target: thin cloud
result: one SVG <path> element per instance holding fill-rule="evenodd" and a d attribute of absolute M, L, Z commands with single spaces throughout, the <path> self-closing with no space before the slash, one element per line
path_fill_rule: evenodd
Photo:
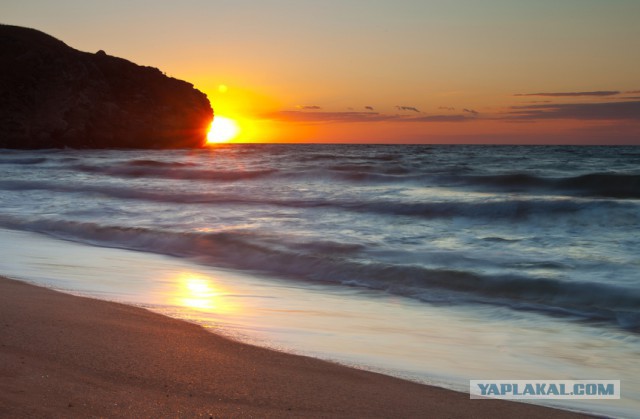
<path fill-rule="evenodd" d="M 448 107 L 442 106 L 437 108 L 440 110 L 455 111 L 455 108 L 453 107 Z"/>
<path fill-rule="evenodd" d="M 371 122 L 389 120 L 388 116 L 373 112 L 357 112 L 353 111 L 339 112 L 312 112 L 312 113 L 301 111 L 282 111 L 274 113 L 268 114 L 267 117 L 295 122 Z"/>
<path fill-rule="evenodd" d="M 323 108 L 317 105 L 300 105 L 296 107 L 303 110 L 320 110 Z"/>
<path fill-rule="evenodd" d="M 464 112 L 469 113 L 473 115 L 478 115 L 479 113 L 478 111 L 471 109 L 464 108 L 463 111 Z"/>
<path fill-rule="evenodd" d="M 628 91 L 624 93 L 628 94 L 640 94 L 640 90 L 637 90 L 633 91 Z"/>
<path fill-rule="evenodd" d="M 476 119 L 463 115 L 434 115 L 414 116 L 383 114 L 376 112 L 354 112 L 350 111 L 342 112 L 316 112 L 294 111 L 282 111 L 265 115 L 268 118 L 283 120 L 291 122 L 326 123 L 355 122 L 404 122 L 408 123 L 427 122 L 464 122 Z"/>
<path fill-rule="evenodd" d="M 365 106 L 364 108 L 365 110 L 374 111 L 374 108 L 371 106 Z"/>
<path fill-rule="evenodd" d="M 511 108 L 510 117 L 522 120 L 557 119 L 598 120 L 629 120 L 640 121 L 640 101 L 632 101 L 630 102 L 590 103 L 568 104 L 555 104 L 516 106 Z"/>
<path fill-rule="evenodd" d="M 418 113 L 420 113 L 420 109 L 419 111 L 416 107 L 406 106 L 398 106 L 400 105 L 396 106 L 397 109 L 403 111 L 412 111 Z"/>
<path fill-rule="evenodd" d="M 404 119 L 404 121 L 409 122 L 464 122 L 469 121 L 474 119 L 470 118 L 463 115 L 430 115 L 432 116 L 414 117 Z"/>
<path fill-rule="evenodd" d="M 592 91 L 588 92 L 560 92 L 538 93 L 532 93 L 516 94 L 513 96 L 524 97 L 534 96 L 551 97 L 594 97 L 613 96 L 617 95 L 621 93 L 620 91 Z"/>

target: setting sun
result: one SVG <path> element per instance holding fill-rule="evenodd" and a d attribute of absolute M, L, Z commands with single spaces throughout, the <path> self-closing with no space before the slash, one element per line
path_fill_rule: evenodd
<path fill-rule="evenodd" d="M 208 144 L 229 142 L 235 138 L 239 133 L 240 129 L 237 123 L 232 119 L 221 116 L 215 116 L 206 139 Z"/>

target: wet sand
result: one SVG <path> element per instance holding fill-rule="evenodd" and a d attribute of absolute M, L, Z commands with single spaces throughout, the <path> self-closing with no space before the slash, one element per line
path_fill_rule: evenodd
<path fill-rule="evenodd" d="M 451 418 L 482 417 L 556 418 L 584 417 L 573 413 L 521 403 L 491 400 L 470 400 L 468 395 L 330 363 L 312 358 L 282 353 L 237 342 L 209 332 L 199 326 L 159 315 L 140 308 L 70 295 L 0 277 L 0 417 L 328 417 L 446 417 Z"/>

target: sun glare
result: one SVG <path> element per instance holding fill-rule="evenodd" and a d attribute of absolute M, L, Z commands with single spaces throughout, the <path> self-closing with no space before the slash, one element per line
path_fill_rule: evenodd
<path fill-rule="evenodd" d="M 207 135 L 207 144 L 224 143 L 231 141 L 239 134 L 240 129 L 237 123 L 232 119 L 221 116 L 215 116 L 210 128 L 209 132 Z"/>
<path fill-rule="evenodd" d="M 179 277 L 177 283 L 178 287 L 174 292 L 172 303 L 193 309 L 210 312 L 224 313 L 234 311 L 234 306 L 228 300 L 225 294 L 214 282 L 212 278 L 208 278 L 190 274 L 184 274 Z"/>

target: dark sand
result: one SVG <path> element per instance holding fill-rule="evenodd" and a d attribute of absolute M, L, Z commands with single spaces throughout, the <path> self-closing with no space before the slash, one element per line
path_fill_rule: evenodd
<path fill-rule="evenodd" d="M 470 400 L 468 395 L 338 365 L 311 358 L 282 353 L 239 343 L 211 333 L 196 325 L 165 317 L 139 308 L 65 294 L 0 277 L 0 417 L 340 417 L 435 417 L 540 418 L 581 417 L 573 413 L 519 403 L 491 400 Z"/>

